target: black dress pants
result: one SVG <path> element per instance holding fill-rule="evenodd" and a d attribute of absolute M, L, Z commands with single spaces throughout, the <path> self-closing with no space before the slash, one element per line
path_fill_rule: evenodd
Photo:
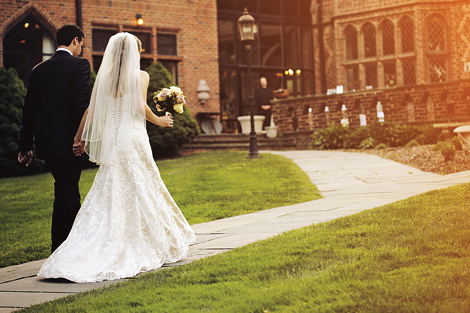
<path fill-rule="evenodd" d="M 54 186 L 55 198 L 53 206 L 53 210 L 52 227 L 51 231 L 52 235 L 52 244 L 51 251 L 54 252 L 68 236 L 80 207 L 80 203 L 79 182 L 81 174 L 81 157 L 76 157 L 72 155 L 62 155 L 58 156 L 53 156 L 43 157 L 50 170 L 55 180 Z"/>

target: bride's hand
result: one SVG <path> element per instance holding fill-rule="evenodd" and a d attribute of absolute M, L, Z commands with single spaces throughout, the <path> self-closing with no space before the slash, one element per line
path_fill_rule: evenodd
<path fill-rule="evenodd" d="M 169 116 L 163 116 L 161 117 L 160 118 L 161 126 L 164 127 L 173 127 L 173 117 Z"/>

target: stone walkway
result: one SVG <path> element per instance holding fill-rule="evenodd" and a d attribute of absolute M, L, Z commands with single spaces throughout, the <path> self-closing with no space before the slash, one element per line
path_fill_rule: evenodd
<path fill-rule="evenodd" d="M 191 246 L 187 257 L 179 262 L 168 266 L 177 266 L 189 263 L 195 260 L 223 252 L 294 229 L 352 214 L 410 197 L 421 193 L 462 183 L 470 182 L 470 171 L 442 176 L 423 172 L 417 169 L 369 154 L 334 151 L 261 151 L 285 156 L 293 160 L 307 173 L 311 180 L 318 188 L 324 198 L 317 200 L 199 224 L 192 226 L 197 234 L 197 241 Z M 98 283 L 80 284 L 39 279 L 36 275 L 44 260 L 40 260 L 24 264 L 0 269 L 0 313 L 7 312 L 42 302 L 115 283 L 115 281 Z"/>

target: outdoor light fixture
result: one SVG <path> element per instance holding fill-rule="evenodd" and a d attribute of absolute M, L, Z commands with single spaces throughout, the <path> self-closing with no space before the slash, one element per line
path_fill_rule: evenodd
<path fill-rule="evenodd" d="M 136 14 L 136 20 L 138 25 L 143 25 L 144 23 L 144 21 L 141 14 Z"/>
<path fill-rule="evenodd" d="M 244 9 L 243 15 L 238 19 L 238 23 L 240 35 L 240 38 L 242 42 L 249 41 L 253 41 L 254 39 L 255 25 L 255 20 L 249 13 L 246 7 Z"/>
<path fill-rule="evenodd" d="M 254 41 L 255 23 L 255 19 L 249 13 L 245 6 L 243 14 L 238 20 L 238 25 L 240 34 L 240 38 L 241 42 L 245 44 L 245 49 L 247 56 L 248 73 L 249 83 L 249 93 L 250 115 L 250 135 L 249 158 L 259 158 L 256 134 L 254 124 L 253 101 L 252 81 L 251 68 L 251 42 Z"/>

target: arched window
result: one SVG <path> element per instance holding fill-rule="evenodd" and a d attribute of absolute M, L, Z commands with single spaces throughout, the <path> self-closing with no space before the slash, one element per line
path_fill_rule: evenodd
<path fill-rule="evenodd" d="M 413 21 L 410 17 L 406 16 L 404 17 L 403 17 L 399 23 L 400 35 L 400 39 L 401 53 L 406 53 L 413 52 L 415 51 L 414 30 L 414 25 Z"/>
<path fill-rule="evenodd" d="M 27 86 L 30 71 L 35 65 L 49 58 L 55 52 L 56 44 L 53 36 L 49 30 L 48 30 L 31 15 L 28 15 L 6 33 L 3 44 L 4 52 L 4 67 L 8 68 L 12 67 L 16 69 L 20 77 Z"/>
<path fill-rule="evenodd" d="M 382 51 L 383 55 L 391 55 L 395 54 L 395 28 L 393 23 L 389 20 L 385 20 L 381 25 L 382 45 Z"/>
<path fill-rule="evenodd" d="M 427 19 L 426 23 L 427 37 L 427 53 L 441 53 L 447 51 L 446 32 L 446 26 L 447 24 L 445 18 L 440 15 L 434 15 Z"/>
<path fill-rule="evenodd" d="M 377 55 L 376 46 L 376 30 L 373 24 L 371 23 L 366 23 L 363 28 L 364 48 L 364 55 L 366 58 L 369 57 L 373 57 Z"/>
<path fill-rule="evenodd" d="M 426 22 L 426 44 L 428 60 L 429 78 L 429 82 L 443 82 L 448 80 L 447 57 L 447 32 L 446 34 L 447 22 L 443 16 L 436 14 L 428 18 Z"/>
<path fill-rule="evenodd" d="M 358 58 L 358 41 L 357 30 L 352 26 L 347 26 L 344 32 L 344 36 L 346 45 L 346 60 L 357 60 Z"/>

